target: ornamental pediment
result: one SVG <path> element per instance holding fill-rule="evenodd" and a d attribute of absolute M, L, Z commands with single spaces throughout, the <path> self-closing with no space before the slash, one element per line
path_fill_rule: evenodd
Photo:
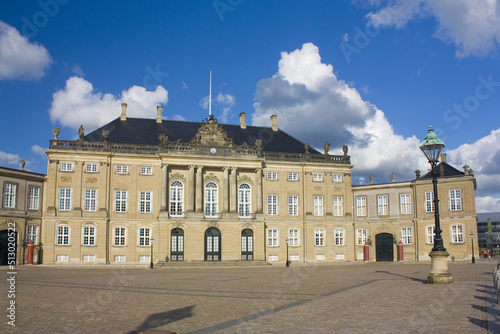
<path fill-rule="evenodd" d="M 234 143 L 232 139 L 227 137 L 227 133 L 214 117 L 212 114 L 206 121 L 207 122 L 203 121 L 196 134 L 191 140 L 191 145 L 210 146 L 219 146 L 234 147 Z"/>

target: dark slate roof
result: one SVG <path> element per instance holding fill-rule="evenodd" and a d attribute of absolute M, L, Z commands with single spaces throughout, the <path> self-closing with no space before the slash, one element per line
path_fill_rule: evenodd
<path fill-rule="evenodd" d="M 96 130 L 84 136 L 84 141 L 93 142 L 103 142 L 102 131 L 107 129 L 109 132 L 108 142 L 113 143 L 143 145 L 159 145 L 158 134 L 164 134 L 167 136 L 169 141 L 175 141 L 179 139 L 185 143 L 190 142 L 197 132 L 202 123 L 198 122 L 163 120 L 161 124 L 154 119 L 131 118 L 127 117 L 126 121 L 122 121 L 118 118 Z M 256 139 L 262 139 L 262 147 L 263 151 L 273 152 L 296 153 L 305 153 L 304 143 L 298 140 L 281 130 L 275 131 L 268 127 L 253 126 L 249 126 L 245 129 L 241 129 L 239 125 L 225 124 L 221 124 L 223 128 L 227 133 L 228 137 L 233 139 L 235 145 L 241 145 L 245 143 L 254 147 Z M 311 147 L 308 151 L 312 154 L 322 154 Z"/>
<path fill-rule="evenodd" d="M 445 162 L 441 162 L 437 165 L 438 173 L 438 178 L 441 177 L 450 177 L 464 176 L 465 174 L 466 173 L 462 172 L 451 166 Z M 420 179 L 418 180 L 425 179 L 432 179 L 432 175 L 431 170 L 424 175 L 417 179 Z M 441 165 L 444 170 L 444 175 L 442 176 L 440 175 Z"/>

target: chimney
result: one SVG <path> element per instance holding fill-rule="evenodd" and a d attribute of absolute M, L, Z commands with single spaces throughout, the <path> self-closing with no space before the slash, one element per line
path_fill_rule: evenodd
<path fill-rule="evenodd" d="M 239 116 L 240 118 L 240 128 L 242 129 L 246 129 L 246 115 L 243 111 L 242 114 L 241 112 Z"/>
<path fill-rule="evenodd" d="M 122 113 L 120 119 L 122 121 L 126 121 L 127 117 L 126 112 L 127 108 L 127 104 L 126 103 L 122 103 Z"/>
<path fill-rule="evenodd" d="M 277 115 L 273 115 L 269 118 L 271 118 L 271 127 L 273 131 L 278 131 L 277 119 Z"/>
<path fill-rule="evenodd" d="M 441 153 L 440 156 L 441 162 L 447 163 L 446 162 L 446 153 Z"/>
<path fill-rule="evenodd" d="M 160 105 L 158 105 L 157 108 L 157 112 L 156 123 L 157 123 L 161 124 L 162 122 L 162 111 L 163 107 Z"/>

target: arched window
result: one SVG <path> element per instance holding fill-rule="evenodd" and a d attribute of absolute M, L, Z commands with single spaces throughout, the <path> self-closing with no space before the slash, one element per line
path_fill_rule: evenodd
<path fill-rule="evenodd" d="M 204 213 L 205 211 L 205 216 L 209 217 L 213 217 L 217 216 L 218 208 L 218 187 L 216 183 L 211 181 L 206 183 L 205 188 L 205 208 Z"/>
<path fill-rule="evenodd" d="M 251 212 L 251 190 L 250 185 L 246 183 L 243 183 L 239 185 L 238 190 L 238 213 L 240 217 L 249 217 Z"/>
<path fill-rule="evenodd" d="M 171 183 L 170 188 L 170 215 L 173 216 L 182 216 L 183 214 L 184 191 L 184 186 L 182 182 L 177 180 Z"/>

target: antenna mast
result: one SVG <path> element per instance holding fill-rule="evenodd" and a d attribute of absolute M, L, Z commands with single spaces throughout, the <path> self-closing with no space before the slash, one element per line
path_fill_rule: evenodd
<path fill-rule="evenodd" d="M 212 72 L 210 69 L 210 81 L 209 96 L 209 117 L 211 114 L 211 92 L 212 76 Z"/>

